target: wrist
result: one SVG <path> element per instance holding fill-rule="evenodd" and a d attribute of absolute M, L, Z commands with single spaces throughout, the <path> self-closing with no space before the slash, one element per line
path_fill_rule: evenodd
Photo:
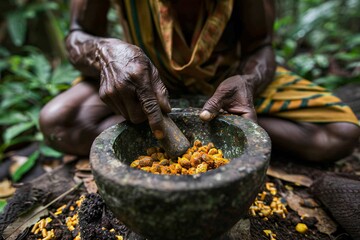
<path fill-rule="evenodd" d="M 243 75 L 236 75 L 238 81 L 241 81 L 241 84 L 245 86 L 252 94 L 254 94 L 256 90 L 256 85 L 259 81 L 259 76 L 255 74 L 245 74 Z"/>

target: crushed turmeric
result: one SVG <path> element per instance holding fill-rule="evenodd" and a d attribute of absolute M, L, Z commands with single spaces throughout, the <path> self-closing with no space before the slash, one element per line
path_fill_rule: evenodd
<path fill-rule="evenodd" d="M 184 154 L 176 160 L 172 160 L 164 150 L 158 147 L 154 147 L 148 148 L 146 152 L 147 156 L 140 156 L 130 164 L 130 167 L 156 174 L 181 175 L 191 175 L 206 172 L 210 170 L 215 169 L 228 163 L 229 163 L 229 159 L 224 158 L 223 153 L 220 149 L 216 149 L 213 143 L 209 143 L 204 146 L 200 140 L 195 140 L 193 146 L 188 149 L 185 154 Z"/>

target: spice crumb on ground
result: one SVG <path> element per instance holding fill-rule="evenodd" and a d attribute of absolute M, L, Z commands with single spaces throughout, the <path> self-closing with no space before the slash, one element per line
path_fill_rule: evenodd
<path fill-rule="evenodd" d="M 88 194 L 87 196 L 83 195 L 78 199 L 71 204 L 65 204 L 54 210 L 53 217 L 46 217 L 41 219 L 32 226 L 28 240 L 29 239 L 44 240 L 61 239 L 65 239 L 82 240 L 81 235 L 79 217 L 79 211 L 82 204 L 88 198 L 92 196 Z M 121 233 L 113 228 L 109 229 L 103 227 L 99 230 L 103 232 L 95 237 L 97 239 L 106 239 L 123 240 Z"/>

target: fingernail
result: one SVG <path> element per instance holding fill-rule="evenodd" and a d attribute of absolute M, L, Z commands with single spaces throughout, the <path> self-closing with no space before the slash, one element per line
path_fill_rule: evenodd
<path fill-rule="evenodd" d="M 164 135 L 162 131 L 160 130 L 155 130 L 153 133 L 155 137 L 155 138 L 159 140 L 164 138 Z"/>
<path fill-rule="evenodd" d="M 213 113 L 212 115 L 209 111 L 205 110 L 201 112 L 200 117 L 202 120 L 207 121 L 212 119 L 213 115 Z"/>

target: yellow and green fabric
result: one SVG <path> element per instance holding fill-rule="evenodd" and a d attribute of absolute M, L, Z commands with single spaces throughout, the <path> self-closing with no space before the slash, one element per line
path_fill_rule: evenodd
<path fill-rule="evenodd" d="M 221 73 L 220 69 L 234 69 L 239 65 L 240 53 L 235 45 L 229 51 L 225 51 L 222 55 L 215 55 L 213 52 L 224 31 L 233 11 L 234 0 L 226 0 L 216 1 L 210 0 L 204 1 L 197 21 L 195 25 L 195 30 L 190 43 L 186 42 L 179 23 L 173 15 L 171 9 L 171 1 L 167 0 L 114 0 L 119 8 L 121 20 L 127 41 L 142 48 L 158 69 L 166 86 L 176 88 L 177 83 L 181 82 L 192 92 L 199 92 L 209 95 L 215 91 L 217 84 L 229 75 Z M 279 66 L 273 81 L 260 95 L 255 102 L 257 114 L 279 117 L 296 121 L 323 123 L 332 122 L 348 122 L 359 124 L 358 120 L 351 109 L 329 91 L 306 80 Z"/>

